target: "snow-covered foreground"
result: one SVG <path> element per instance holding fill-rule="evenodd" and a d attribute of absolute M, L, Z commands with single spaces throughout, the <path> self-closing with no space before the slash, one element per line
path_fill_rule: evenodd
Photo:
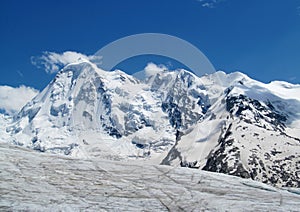
<path fill-rule="evenodd" d="M 90 210 L 139 211 L 143 210 L 152 211 L 199 211 L 204 210 L 213 211 L 297 211 L 300 207 L 300 199 L 299 190 L 289 191 L 274 188 L 261 183 L 232 176 L 184 168 L 176 168 L 168 166 L 158 166 L 148 165 L 140 161 L 131 161 L 130 164 L 125 162 L 107 161 L 100 159 L 86 160 L 37 152 L 17 146 L 13 146 L 6 143 L 0 143 L 0 210 L 42 210 L 55 211 L 60 210 L 69 211 Z"/>

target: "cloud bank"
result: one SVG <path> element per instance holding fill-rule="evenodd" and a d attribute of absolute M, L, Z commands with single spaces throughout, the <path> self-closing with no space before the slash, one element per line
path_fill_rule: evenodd
<path fill-rule="evenodd" d="M 21 110 L 23 106 L 39 93 L 36 89 L 22 85 L 22 86 L 16 88 L 9 86 L 0 86 L 0 110 L 1 110 L 10 115 L 12 115 L 17 112 Z"/>
<path fill-rule="evenodd" d="M 48 73 L 52 74 L 57 72 L 66 65 L 68 64 L 86 60 L 93 62 L 97 64 L 102 60 L 99 56 L 93 56 L 95 55 L 89 56 L 77 52 L 71 51 L 67 51 L 62 53 L 48 52 L 44 52 L 42 56 L 38 56 L 38 57 L 35 56 L 31 57 L 31 60 L 32 64 L 41 69 L 43 69 Z"/>

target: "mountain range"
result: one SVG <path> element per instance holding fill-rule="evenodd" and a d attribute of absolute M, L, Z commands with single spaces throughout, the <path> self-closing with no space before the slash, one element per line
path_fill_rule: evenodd
<path fill-rule="evenodd" d="M 20 112 L 13 117 L 3 120 L 6 124 L 5 133 L 1 133 L 1 140 L 33 149 L 39 151 L 66 155 L 79 158 L 99 158 L 124 161 L 140 160 L 146 163 L 186 167 L 227 174 L 251 179 L 279 187 L 300 187 L 300 85 L 277 81 L 266 84 L 255 80 L 240 72 L 228 74 L 220 71 L 200 77 L 186 70 L 162 70 L 142 79 L 127 74 L 119 70 L 108 72 L 101 69 L 89 61 L 80 61 L 65 66 L 42 92 L 25 105 Z"/>

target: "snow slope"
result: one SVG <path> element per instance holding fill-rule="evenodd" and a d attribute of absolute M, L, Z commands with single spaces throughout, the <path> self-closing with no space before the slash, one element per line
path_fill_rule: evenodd
<path fill-rule="evenodd" d="M 6 128 L 11 122 L 12 121 L 10 116 L 5 115 L 0 113 L 0 142 L 8 142 L 6 141 L 10 140 L 11 136 L 10 134 L 6 132 Z"/>
<path fill-rule="evenodd" d="M 99 159 L 82 159 L 70 157 L 37 153 L 32 150 L 10 145 L 6 143 L 0 143 L 0 210 L 7 211 L 25 210 L 36 211 L 152 211 L 284 211 L 298 211 L 300 207 L 299 189 L 280 189 L 247 179 L 215 173 L 183 168 L 175 168 L 168 166 L 151 165 L 136 161 L 130 163 Z"/>

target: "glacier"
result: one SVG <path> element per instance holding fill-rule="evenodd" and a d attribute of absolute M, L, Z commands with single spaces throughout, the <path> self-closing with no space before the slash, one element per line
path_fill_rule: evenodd
<path fill-rule="evenodd" d="M 30 149 L 6 143 L 0 143 L 0 211 L 7 211 L 117 211 L 249 211 L 298 211 L 300 207 L 300 189 L 285 188 L 281 189 L 250 180 L 228 175 L 191 169 L 177 167 L 153 165 L 138 160 L 127 162 L 95 158 L 91 159 L 73 158 L 69 156 L 48 154 L 42 154 Z"/>

